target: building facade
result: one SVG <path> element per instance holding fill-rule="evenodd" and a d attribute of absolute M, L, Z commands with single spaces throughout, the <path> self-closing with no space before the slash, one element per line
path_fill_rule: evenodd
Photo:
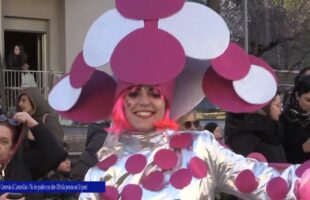
<path fill-rule="evenodd" d="M 3 60 L 12 49 L 15 44 L 22 44 L 28 56 L 28 60 L 33 70 L 37 70 L 61 72 L 66 72 L 71 66 L 71 64 L 77 54 L 81 51 L 86 33 L 93 21 L 106 11 L 114 7 L 114 0 L 23 0 L 0 0 L 0 9 L 1 13 L 0 20 L 0 53 Z"/>

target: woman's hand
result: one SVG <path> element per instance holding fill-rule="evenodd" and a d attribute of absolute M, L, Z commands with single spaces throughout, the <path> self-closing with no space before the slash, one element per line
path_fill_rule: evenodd
<path fill-rule="evenodd" d="M 31 128 L 39 124 L 38 123 L 38 122 L 31 117 L 27 112 L 17 112 L 14 116 L 13 118 L 17 121 L 24 124 L 29 128 Z"/>

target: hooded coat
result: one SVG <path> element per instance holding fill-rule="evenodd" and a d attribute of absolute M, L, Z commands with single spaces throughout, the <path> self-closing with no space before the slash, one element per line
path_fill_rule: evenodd
<path fill-rule="evenodd" d="M 27 95 L 29 98 L 34 108 L 34 113 L 31 113 L 31 115 L 36 121 L 41 122 L 45 125 L 45 126 L 55 137 L 58 143 L 62 148 L 63 145 L 64 133 L 59 122 L 58 116 L 49 105 L 47 101 L 46 101 L 41 93 L 39 88 L 29 88 L 25 89 L 18 95 L 17 100 L 17 105 L 22 95 Z M 18 111 L 21 108 L 17 108 Z"/>

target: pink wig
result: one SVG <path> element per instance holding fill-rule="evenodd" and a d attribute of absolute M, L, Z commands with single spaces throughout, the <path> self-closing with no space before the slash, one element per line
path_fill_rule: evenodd
<path fill-rule="evenodd" d="M 133 88 L 128 88 L 120 94 L 116 101 L 112 110 L 112 122 L 113 122 L 111 127 L 107 129 L 110 132 L 116 134 L 120 134 L 125 131 L 128 130 L 134 130 L 134 127 L 131 126 L 126 118 L 124 111 L 124 107 L 125 97 L 129 90 Z M 170 112 L 170 110 L 166 100 L 166 111 L 162 120 L 158 121 L 154 123 L 154 127 L 158 130 L 170 129 L 177 130 L 179 127 L 177 123 L 169 118 Z M 161 93 L 161 98 L 165 98 L 164 97 Z"/>

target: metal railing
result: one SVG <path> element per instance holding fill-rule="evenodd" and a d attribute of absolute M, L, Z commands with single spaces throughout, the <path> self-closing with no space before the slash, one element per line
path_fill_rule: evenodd
<path fill-rule="evenodd" d="M 15 112 L 16 98 L 20 92 L 24 89 L 28 87 L 35 87 L 40 88 L 42 93 L 46 98 L 52 83 L 53 77 L 53 73 L 50 71 L 46 71 L 24 70 L 17 70 L 3 69 L 2 76 L 1 80 L 4 87 L 4 99 L 5 97 L 4 102 L 6 103 L 5 107 L 6 107 L 8 112 Z M 31 77 L 33 78 L 32 85 L 29 85 L 29 79 L 27 84 L 26 82 L 25 84 L 25 77 Z"/>

